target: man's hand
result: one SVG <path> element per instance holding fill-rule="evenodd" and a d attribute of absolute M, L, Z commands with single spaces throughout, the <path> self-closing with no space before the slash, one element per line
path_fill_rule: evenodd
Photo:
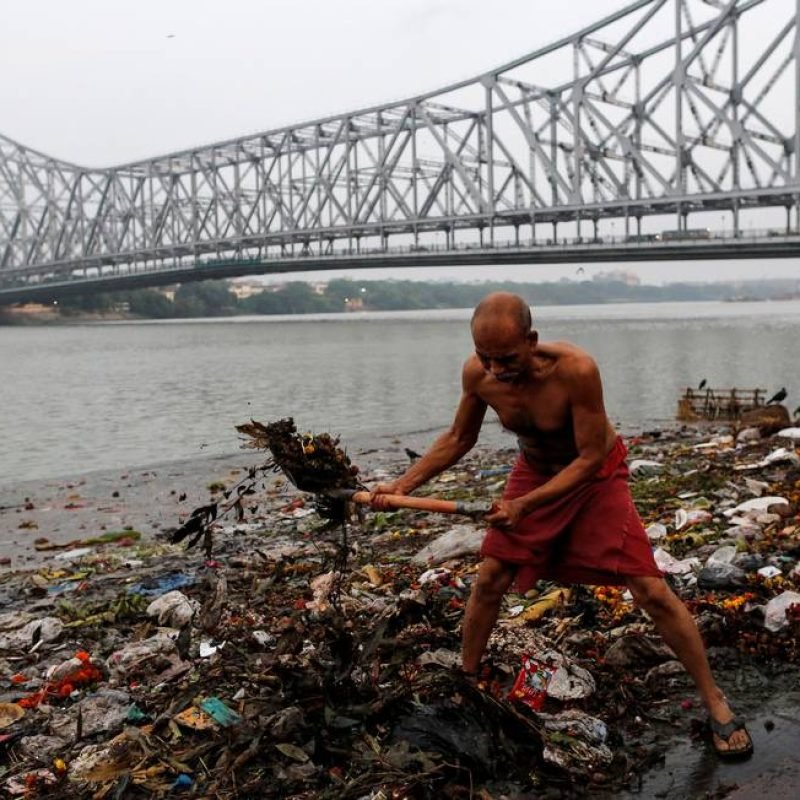
<path fill-rule="evenodd" d="M 386 503 L 385 499 L 381 495 L 404 495 L 408 493 L 398 479 L 390 484 L 378 484 L 371 490 L 370 503 L 372 507 L 377 510 L 387 510 L 390 508 Z"/>
<path fill-rule="evenodd" d="M 484 516 L 485 520 L 494 527 L 506 531 L 512 530 L 516 528 L 522 518 L 526 515 L 525 510 L 522 504 L 519 500 L 500 500 L 494 504 L 491 511 Z"/>

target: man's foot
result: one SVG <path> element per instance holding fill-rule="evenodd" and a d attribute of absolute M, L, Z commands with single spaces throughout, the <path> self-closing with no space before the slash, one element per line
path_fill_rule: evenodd
<path fill-rule="evenodd" d="M 753 754 L 753 744 L 750 735 L 745 726 L 744 720 L 734 716 L 728 721 L 723 723 L 709 715 L 708 723 L 712 734 L 712 745 L 718 757 L 724 760 L 736 760 L 746 758 Z"/>
<path fill-rule="evenodd" d="M 479 671 L 472 671 L 466 670 L 462 668 L 457 668 L 457 674 L 466 682 L 474 686 L 478 685 L 480 679 L 480 675 Z"/>

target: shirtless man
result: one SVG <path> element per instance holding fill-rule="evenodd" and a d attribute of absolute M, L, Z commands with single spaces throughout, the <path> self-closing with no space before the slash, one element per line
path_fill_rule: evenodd
<path fill-rule="evenodd" d="M 456 463 L 475 445 L 488 406 L 494 410 L 505 428 L 518 435 L 521 450 L 502 498 L 485 517 L 490 526 L 481 549 L 482 559 L 463 621 L 462 663 L 465 674 L 476 675 L 505 593 L 515 580 L 523 592 L 541 577 L 585 583 L 625 585 L 689 672 L 708 711 L 715 749 L 721 757 L 738 757 L 752 753 L 752 742 L 742 722 L 736 719 L 712 675 L 699 632 L 689 611 L 669 588 L 655 564 L 646 534 L 633 506 L 627 482 L 624 446 L 605 414 L 600 376 L 595 362 L 582 349 L 565 342 L 541 343 L 531 325 L 530 309 L 522 298 L 506 292 L 488 295 L 475 309 L 471 325 L 475 350 L 463 367 L 462 394 L 452 426 L 397 481 L 374 488 L 373 506 L 382 508 L 380 494 L 407 494 Z"/>

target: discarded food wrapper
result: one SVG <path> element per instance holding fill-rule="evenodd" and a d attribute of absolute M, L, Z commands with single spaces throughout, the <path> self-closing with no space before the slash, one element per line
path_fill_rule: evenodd
<path fill-rule="evenodd" d="M 242 718 L 238 713 L 234 711 L 217 697 L 209 697 L 204 699 L 200 703 L 200 708 L 207 714 L 212 717 L 215 722 L 224 727 L 231 727 L 241 722 Z"/>
<path fill-rule="evenodd" d="M 730 545 L 725 545 L 717 548 L 709 557 L 705 565 L 709 567 L 712 563 L 723 564 L 731 564 L 736 556 L 737 554 L 737 547 Z"/>
<path fill-rule="evenodd" d="M 38 788 L 51 786 L 56 784 L 58 780 L 54 773 L 48 769 L 39 769 L 21 776 L 15 776 L 8 779 L 4 785 L 6 796 L 11 797 L 20 796 L 31 797 L 39 793 Z"/>
<path fill-rule="evenodd" d="M 53 557 L 57 560 L 77 560 L 93 552 L 93 548 L 89 547 L 85 547 L 81 548 L 77 548 L 68 550 L 60 553 Z"/>
<path fill-rule="evenodd" d="M 181 726 L 195 730 L 207 730 L 215 727 L 215 722 L 211 715 L 196 706 L 190 706 L 174 716 L 173 720 Z"/>
<path fill-rule="evenodd" d="M 0 703 L 0 730 L 8 727 L 18 720 L 25 716 L 25 710 L 19 705 L 15 703 Z"/>
<path fill-rule="evenodd" d="M 528 654 L 523 657 L 522 667 L 509 693 L 508 698 L 526 705 L 533 710 L 537 711 L 543 708 L 547 695 L 547 689 L 551 679 L 556 670 L 553 665 L 537 660 Z"/>
<path fill-rule="evenodd" d="M 173 590 L 193 585 L 196 581 L 195 577 L 181 572 L 173 572 L 154 578 L 149 578 L 128 588 L 128 593 L 137 594 L 147 597 L 157 597 Z"/>
<path fill-rule="evenodd" d="M 413 557 L 412 562 L 418 564 L 435 565 L 453 559 L 475 554 L 479 551 L 485 532 L 482 528 L 470 525 L 458 525 L 428 544 Z"/>
<path fill-rule="evenodd" d="M 785 591 L 780 595 L 772 598 L 767 604 L 764 614 L 764 627 L 773 632 L 777 632 L 788 625 L 787 611 L 793 606 L 800 606 L 800 594 L 792 591 Z"/>
<path fill-rule="evenodd" d="M 681 575 L 686 575 L 692 573 L 695 569 L 699 570 L 702 565 L 700 561 L 697 557 L 690 557 L 685 559 L 679 560 L 662 548 L 657 548 L 653 554 L 656 564 L 661 571 L 672 574 Z"/>
<path fill-rule="evenodd" d="M 768 579 L 776 577 L 782 574 L 780 569 L 772 565 L 768 565 L 761 568 L 757 570 L 757 574 L 760 576 Z"/>
<path fill-rule="evenodd" d="M 642 476 L 646 477 L 656 475 L 664 470 L 664 464 L 656 461 L 641 459 L 635 459 L 628 464 L 631 475 L 636 476 Z"/>
<path fill-rule="evenodd" d="M 418 581 L 420 585 L 437 582 L 440 583 L 446 583 L 450 580 L 452 573 L 449 569 L 441 567 L 437 568 L 428 569 L 419 576 Z"/>
<path fill-rule="evenodd" d="M 752 463 L 738 464 L 733 468 L 739 471 L 755 469 L 778 464 L 790 463 L 791 464 L 800 465 L 800 456 L 792 449 L 782 447 L 775 450 L 758 462 Z"/>
<path fill-rule="evenodd" d="M 202 640 L 199 645 L 199 654 L 201 658 L 208 658 L 214 655 L 223 648 L 226 643 L 225 641 L 215 644 L 209 640 Z"/>
<path fill-rule="evenodd" d="M 64 623 L 56 617 L 46 617 L 29 622 L 21 628 L 15 629 L 8 633 L 0 633 L 0 650 L 16 650 L 55 642 L 61 635 L 64 629 Z"/>
<path fill-rule="evenodd" d="M 694 507 L 689 509 L 678 509 L 675 514 L 674 526 L 677 531 L 687 527 L 711 521 L 713 515 L 704 508 L 698 508 Z"/>
<path fill-rule="evenodd" d="M 723 513 L 728 518 L 743 514 L 745 515 L 749 512 L 765 512 L 774 506 L 781 506 L 788 505 L 789 501 L 785 498 L 778 496 L 761 496 L 746 501 L 730 509 L 726 509 Z"/>
<path fill-rule="evenodd" d="M 656 522 L 649 525 L 646 530 L 649 541 L 654 542 L 660 541 L 662 539 L 667 536 L 668 532 L 666 526 L 661 523 Z"/>
<path fill-rule="evenodd" d="M 477 477 L 480 479 L 508 474 L 511 470 L 511 465 L 503 465 L 503 466 L 478 470 Z"/>
<path fill-rule="evenodd" d="M 178 590 L 173 590 L 158 597 L 149 604 L 146 610 L 146 614 L 157 619 L 159 625 L 177 628 L 182 628 L 189 624 L 199 607 L 197 601 L 191 600 Z"/>

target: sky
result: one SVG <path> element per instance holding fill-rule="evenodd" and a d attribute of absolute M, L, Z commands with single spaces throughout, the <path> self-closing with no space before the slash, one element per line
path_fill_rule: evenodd
<path fill-rule="evenodd" d="M 533 50 L 629 4 L 622 0 L 397 0 L 176 0 L 4 0 L 0 40 L 0 133 L 56 158 L 95 168 L 113 165 L 407 97 L 473 76 Z M 703 266 L 705 277 L 793 277 L 800 274 L 798 261 Z M 532 275 L 531 267 L 482 267 L 459 272 L 439 269 L 411 270 L 403 276 L 452 279 L 460 273 L 473 280 Z M 660 264 L 630 268 L 648 282 L 691 279 L 699 273 L 696 265 Z M 574 275 L 575 266 L 535 268 L 540 280 Z M 609 269 L 604 264 L 586 271 Z"/>

